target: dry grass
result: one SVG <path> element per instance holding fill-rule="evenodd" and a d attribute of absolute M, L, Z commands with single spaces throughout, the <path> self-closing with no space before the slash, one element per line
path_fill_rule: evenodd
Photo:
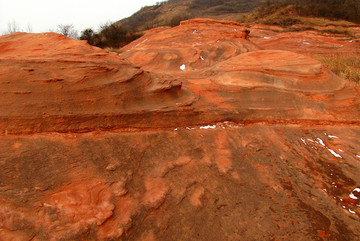
<path fill-rule="evenodd" d="M 280 33 L 287 32 L 294 32 L 311 31 L 315 31 L 323 35 L 332 35 L 343 36 L 349 38 L 356 39 L 357 37 L 353 32 L 348 30 L 348 29 L 341 27 L 332 28 L 326 29 L 318 29 L 317 26 L 301 25 L 296 25 L 292 26 L 286 27 L 285 28 L 277 30 L 276 29 L 262 28 L 264 30 L 269 30 Z"/>
<path fill-rule="evenodd" d="M 340 76 L 356 83 L 360 86 L 360 57 L 358 56 L 346 56 L 338 54 L 336 55 L 329 56 L 323 57 L 318 57 L 317 59 L 328 66 L 333 72 Z"/>
<path fill-rule="evenodd" d="M 259 23 L 267 25 L 277 25 L 283 27 L 289 27 L 296 24 L 303 24 L 299 17 L 295 16 L 293 13 L 295 10 L 294 6 L 290 5 L 287 6 L 276 4 L 272 6 L 262 6 L 254 10 L 249 14 L 242 19 L 240 19 L 244 22 L 249 23 Z"/>
<path fill-rule="evenodd" d="M 107 47 L 103 48 L 107 51 L 112 52 L 119 53 L 117 54 L 124 52 L 122 50 L 118 48 Z"/>
<path fill-rule="evenodd" d="M 357 38 L 357 37 L 354 33 L 343 27 L 335 27 L 337 28 L 333 28 L 327 29 L 317 30 L 318 32 L 323 34 L 338 35 L 344 35 L 353 38 Z"/>
<path fill-rule="evenodd" d="M 298 17 L 305 25 L 314 26 L 324 26 L 322 27 L 331 26 L 336 26 L 347 27 L 356 26 L 356 24 L 348 21 L 342 20 L 336 20 L 338 21 L 330 20 L 325 18 L 315 17 L 304 17 L 300 16 Z"/>

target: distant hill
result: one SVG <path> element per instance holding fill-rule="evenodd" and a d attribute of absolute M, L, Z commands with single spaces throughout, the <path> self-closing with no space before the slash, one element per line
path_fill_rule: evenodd
<path fill-rule="evenodd" d="M 323 18 L 331 20 L 344 20 L 357 23 L 360 23 L 360 0 L 316 0 L 318 1 L 310 0 L 269 0 L 261 4 L 243 19 L 241 21 L 262 23 L 268 25 L 290 26 L 296 24 L 305 24 L 301 21 L 301 17 L 310 17 Z"/>
<path fill-rule="evenodd" d="M 285 27 L 289 27 L 296 24 L 305 25 L 312 25 L 313 20 L 309 21 L 309 17 L 337 20 L 345 20 L 353 22 L 360 23 L 360 1 L 358 0 L 284 0 L 167 0 L 169 1 L 160 2 L 153 6 L 148 6 L 144 7 L 130 17 L 118 21 L 110 25 L 102 26 L 101 31 L 97 34 L 91 29 L 84 30 L 80 39 L 86 40 L 91 44 L 102 48 L 109 47 L 116 49 L 129 43 L 144 34 L 146 30 L 157 27 L 166 26 L 173 27 L 179 24 L 183 20 L 194 18 L 210 18 L 218 20 L 230 20 L 249 23 L 260 23 L 268 25 L 279 25 Z"/>
<path fill-rule="evenodd" d="M 239 20 L 244 15 L 259 6 L 262 0 L 171 0 L 159 3 L 157 5 L 144 7 L 130 17 L 116 22 L 115 24 L 129 30 L 134 30 L 141 31 L 161 26 L 174 26 L 178 25 L 180 21 L 192 18 L 199 17 L 230 20 Z"/>
<path fill-rule="evenodd" d="M 192 18 L 197 18 L 201 17 L 222 20 L 228 20 L 265 23 L 279 25 L 289 25 L 301 22 L 289 21 L 285 15 L 292 14 L 309 17 L 319 17 L 340 20 L 345 20 L 360 23 L 360 0 L 319 0 L 315 1 L 311 0 L 168 0 L 170 1 L 160 2 L 153 6 L 144 7 L 130 17 L 116 22 L 115 25 L 133 31 L 142 31 L 156 27 L 163 26 L 174 26 L 178 25 L 180 21 Z"/>

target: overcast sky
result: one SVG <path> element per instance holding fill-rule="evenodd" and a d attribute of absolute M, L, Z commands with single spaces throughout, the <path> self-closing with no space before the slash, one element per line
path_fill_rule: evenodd
<path fill-rule="evenodd" d="M 99 26 L 109 21 L 114 22 L 130 16 L 144 6 L 150 6 L 162 0 L 75 0 L 0 0 L 0 35 L 8 31 L 8 23 L 15 21 L 22 31 L 27 31 L 29 25 L 33 32 L 46 32 L 50 30 L 56 30 L 59 24 L 72 24 L 79 33 L 86 28 L 92 28 L 97 31 Z"/>

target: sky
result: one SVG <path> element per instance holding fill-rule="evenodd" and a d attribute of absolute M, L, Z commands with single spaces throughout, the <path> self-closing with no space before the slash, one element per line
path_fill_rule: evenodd
<path fill-rule="evenodd" d="M 42 32 L 56 31 L 59 24 L 63 25 L 72 24 L 79 33 L 86 28 L 91 28 L 97 31 L 100 25 L 109 22 L 114 22 L 130 16 L 144 6 L 150 6 L 162 1 L 160 0 L 75 0 L 0 0 L 0 35 L 7 33 L 9 23 L 15 23 L 22 31 L 26 31 L 30 30 L 35 33 Z"/>

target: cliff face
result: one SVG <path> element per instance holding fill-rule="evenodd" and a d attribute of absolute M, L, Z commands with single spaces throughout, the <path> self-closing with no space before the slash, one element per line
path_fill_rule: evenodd
<path fill-rule="evenodd" d="M 260 41 L 243 39 L 244 27 L 234 22 L 194 19 L 171 29 L 153 30 L 124 48 L 121 54 L 112 53 L 54 34 L 14 34 L 0 37 L 0 131 L 0 237 L 5 240 L 213 240 L 305 240 L 355 240 L 359 235 L 359 200 L 360 134 L 359 91 L 353 84 L 335 75 L 319 62 L 299 53 L 264 47 Z"/>

